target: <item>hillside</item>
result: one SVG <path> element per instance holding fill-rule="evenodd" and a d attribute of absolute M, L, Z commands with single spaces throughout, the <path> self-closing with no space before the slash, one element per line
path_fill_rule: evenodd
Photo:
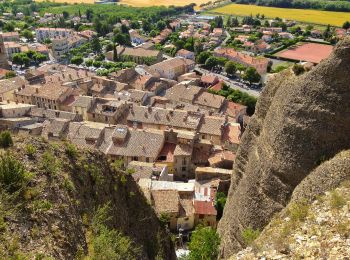
<path fill-rule="evenodd" d="M 169 236 L 161 226 L 155 214 L 142 195 L 132 177 L 118 170 L 116 165 L 112 166 L 104 156 L 96 152 L 78 151 L 74 146 L 63 143 L 49 143 L 40 138 L 30 138 L 26 136 L 14 136 L 14 146 L 2 151 L 2 156 L 0 160 L 0 183 L 2 187 L 0 194 L 0 259 L 44 259 L 48 258 L 61 259 L 174 259 L 174 249 Z"/>
<path fill-rule="evenodd" d="M 298 201 L 292 200 L 286 208 L 281 213 L 277 214 L 259 237 L 249 247 L 230 258 L 232 259 L 260 259 L 265 256 L 268 259 L 344 259 L 350 255 L 350 181 L 342 183 L 339 188 L 326 192 L 325 195 L 319 196 L 311 203 L 304 201 Z"/>
<path fill-rule="evenodd" d="M 338 183 L 329 182 L 335 175 L 339 177 L 338 184 L 349 177 L 348 168 L 337 167 L 329 171 L 332 177 L 328 176 L 324 170 L 315 170 L 342 151 L 350 148 L 350 95 L 349 86 L 350 76 L 348 72 L 350 68 L 350 40 L 348 37 L 337 45 L 332 55 L 309 72 L 296 76 L 290 71 L 283 72 L 272 79 L 264 90 L 257 104 L 256 112 L 242 138 L 240 147 L 237 154 L 231 185 L 223 217 L 219 224 L 218 230 L 221 236 L 221 255 L 226 259 L 247 245 L 242 235 L 248 228 L 255 230 L 261 230 L 270 222 L 274 215 L 284 209 L 289 202 L 295 189 L 302 199 L 314 189 L 310 187 L 320 187 L 316 192 L 320 194 Z M 304 179 L 308 182 L 300 185 Z M 315 169 L 314 177 L 310 175 Z M 350 160 L 348 155 L 345 160 Z"/>

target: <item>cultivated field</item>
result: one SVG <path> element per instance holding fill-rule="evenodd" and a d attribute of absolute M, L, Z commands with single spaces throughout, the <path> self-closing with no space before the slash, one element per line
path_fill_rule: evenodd
<path fill-rule="evenodd" d="M 198 6 L 203 3 L 206 3 L 210 0 L 198 0 L 194 1 L 188 0 L 120 0 L 121 5 L 122 4 L 126 4 L 132 6 L 139 7 L 160 6 L 167 6 L 171 5 L 178 6 L 182 6 L 195 2 Z M 95 0 L 52 0 L 53 2 L 57 2 L 78 3 L 94 3 Z M 43 0 L 35 0 L 38 1 L 45 1 Z"/>
<path fill-rule="evenodd" d="M 275 54 L 273 56 L 291 59 L 298 61 L 305 61 L 314 63 L 318 63 L 322 60 L 328 57 L 331 53 L 333 49 L 333 46 L 329 45 L 314 43 L 303 43 L 293 46 L 292 46 Z"/>
<path fill-rule="evenodd" d="M 266 7 L 253 5 L 232 4 L 214 9 L 209 12 L 211 12 L 241 16 L 254 15 L 258 14 L 263 14 L 267 17 L 272 18 L 278 17 L 293 20 L 310 23 L 340 26 L 346 21 L 350 21 L 350 12 L 336 12 L 324 11 L 305 9 L 290 9 L 284 8 Z"/>

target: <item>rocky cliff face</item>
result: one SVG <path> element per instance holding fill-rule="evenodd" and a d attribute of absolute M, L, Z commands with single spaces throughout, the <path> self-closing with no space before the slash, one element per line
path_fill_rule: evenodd
<path fill-rule="evenodd" d="M 223 217 L 219 224 L 218 230 L 221 236 L 221 249 L 222 257 L 226 258 L 246 245 L 242 237 L 242 233 L 246 228 L 261 229 L 267 225 L 275 213 L 280 211 L 287 205 L 295 188 L 319 165 L 324 161 L 333 157 L 339 152 L 350 148 L 350 40 L 345 38 L 335 49 L 331 56 L 309 72 L 296 77 L 291 71 L 285 71 L 269 81 L 258 102 L 256 112 L 252 118 L 248 127 L 242 138 L 241 144 L 237 154 L 230 190 Z"/>
<path fill-rule="evenodd" d="M 130 175 L 123 173 L 115 167 L 99 152 L 79 151 L 68 144 L 60 143 L 49 143 L 39 138 L 32 138 L 18 136 L 14 138 L 14 146 L 5 150 L 0 149 L 1 155 L 8 153 L 16 162 L 20 162 L 24 166 L 26 177 L 22 188 L 15 192 L 3 192 L 0 182 L 0 259 L 43 259 L 47 257 L 57 259 L 175 259 L 175 252 L 169 235 L 162 227 L 153 210 L 149 205 Z M 3 159 L 0 158 L 0 176 L 3 172 Z M 109 204 L 109 210 L 104 212 L 98 210 Z M 102 253 L 105 257 L 101 258 Z"/>

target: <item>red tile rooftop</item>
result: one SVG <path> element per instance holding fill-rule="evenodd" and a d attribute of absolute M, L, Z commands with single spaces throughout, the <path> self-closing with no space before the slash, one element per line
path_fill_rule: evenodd
<path fill-rule="evenodd" d="M 213 204 L 213 202 L 209 201 L 199 201 L 195 200 L 194 203 L 195 214 L 212 215 L 217 215 L 217 212 Z"/>

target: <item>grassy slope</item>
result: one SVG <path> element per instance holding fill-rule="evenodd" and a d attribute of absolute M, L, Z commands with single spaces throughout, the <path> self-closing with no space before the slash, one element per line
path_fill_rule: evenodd
<path fill-rule="evenodd" d="M 89 237 L 93 217 L 97 208 L 103 206 L 109 202 L 112 207 L 108 218 L 108 227 L 116 230 L 134 241 L 136 246 L 141 247 L 142 255 L 152 259 L 158 256 L 163 259 L 170 258 L 173 252 L 169 237 L 161 227 L 158 219 L 130 175 L 126 175 L 119 170 L 114 169 L 104 155 L 96 152 L 84 151 L 78 151 L 63 143 L 49 143 L 39 138 L 29 138 L 25 136 L 15 136 L 14 141 L 14 146 L 5 151 L 1 148 L 0 153 L 10 152 L 15 159 L 23 164 L 29 177 L 16 197 L 0 190 L 0 259 L 33 259 L 37 257 L 51 257 L 55 259 L 73 259 L 77 254 L 86 255 L 90 253 L 91 248 Z"/>

